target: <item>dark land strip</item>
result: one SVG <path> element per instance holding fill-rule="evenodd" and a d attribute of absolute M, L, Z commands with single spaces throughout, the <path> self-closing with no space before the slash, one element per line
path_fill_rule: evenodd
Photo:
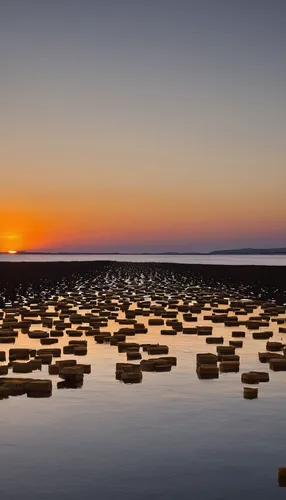
<path fill-rule="evenodd" d="M 86 284 L 89 280 L 101 287 L 107 289 L 111 279 L 121 282 L 128 288 L 128 279 L 148 278 L 157 285 L 161 282 L 173 282 L 182 288 L 191 285 L 195 285 L 205 288 L 209 287 L 214 290 L 221 291 L 226 296 L 230 295 L 240 297 L 259 298 L 263 300 L 274 300 L 279 304 L 286 303 L 286 266 L 243 266 L 155 263 L 138 263 L 107 261 L 87 262 L 64 262 L 0 263 L 0 296 L 7 302 L 40 299 L 44 300 L 54 294 L 65 293 Z"/>

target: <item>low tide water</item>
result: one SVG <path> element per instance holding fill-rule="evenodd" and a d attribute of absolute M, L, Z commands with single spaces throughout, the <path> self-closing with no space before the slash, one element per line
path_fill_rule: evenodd
<path fill-rule="evenodd" d="M 191 264 L 226 265 L 254 265 L 277 266 L 286 266 L 286 255 L 164 255 L 148 255 L 128 254 L 124 255 L 108 254 L 101 254 L 86 255 L 82 254 L 52 255 L 39 254 L 31 255 L 17 254 L 19 255 L 0 254 L 0 262 L 54 262 L 61 261 L 65 262 L 70 261 L 104 261 L 131 262 L 153 262 L 172 263 Z"/>
<path fill-rule="evenodd" d="M 206 345 L 205 337 L 179 334 L 173 337 L 162 337 L 169 346 L 171 355 L 178 357 L 178 365 L 169 373 L 144 373 L 142 384 L 125 385 L 115 379 L 115 362 L 126 360 L 126 355 L 118 353 L 115 346 L 96 344 L 92 337 L 88 337 L 88 355 L 78 361 L 92 364 L 92 373 L 85 376 L 83 388 L 56 390 L 57 377 L 53 378 L 53 397 L 46 399 L 32 399 L 22 396 L 1 401 L 0 423 L 1 495 L 6 500 L 27 499 L 34 500 L 91 500 L 95 498 L 102 500 L 169 500 L 194 498 L 200 500 L 251 500 L 284 500 L 286 490 L 277 486 L 277 467 L 286 465 L 285 426 L 286 403 L 285 392 L 285 373 L 270 372 L 270 383 L 259 384 L 259 399 L 251 401 L 244 400 L 240 374 L 221 374 L 219 380 L 199 380 L 196 375 L 196 352 L 216 352 L 216 346 Z M 260 365 L 256 352 L 265 350 L 265 341 L 253 340 L 251 333 L 247 333 L 243 348 L 236 351 L 241 357 L 240 372 L 251 370 L 268 370 L 268 365 Z M 150 326 L 148 335 L 136 335 L 136 342 L 162 343 L 159 326 Z M 14 347 L 40 348 L 40 340 L 27 340 L 27 335 L 19 334 Z M 232 329 L 215 323 L 213 336 L 224 336 L 226 345 L 231 338 Z M 282 340 L 275 323 L 271 328 L 274 332 L 273 340 Z M 197 325 L 212 325 L 199 314 Z M 43 373 L 36 372 L 31 376 L 47 378 L 47 369 L 43 367 Z M 61 347 L 68 342 L 60 337 L 57 347 Z"/>

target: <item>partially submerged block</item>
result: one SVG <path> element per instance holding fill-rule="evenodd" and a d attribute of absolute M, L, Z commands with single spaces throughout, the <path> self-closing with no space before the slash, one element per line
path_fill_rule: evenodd
<path fill-rule="evenodd" d="M 231 372 L 235 372 L 235 373 L 239 372 L 240 366 L 240 365 L 239 361 L 222 361 L 220 364 L 220 372 L 225 373 Z"/>
<path fill-rule="evenodd" d="M 279 467 L 278 470 L 278 483 L 279 487 L 286 487 L 286 467 Z"/>
<path fill-rule="evenodd" d="M 216 365 L 218 360 L 218 359 L 216 355 L 211 353 L 198 353 L 196 358 L 197 364 L 198 365 L 209 365 L 207 364 Z"/>
<path fill-rule="evenodd" d="M 246 373 L 242 373 L 241 377 L 241 381 L 242 383 L 253 384 L 258 384 L 259 382 L 259 377 L 256 372 L 244 372 Z"/>
<path fill-rule="evenodd" d="M 209 364 L 205 365 L 198 365 L 197 368 L 197 374 L 200 379 L 214 379 L 219 378 L 219 370 L 217 366 L 213 364 Z"/>
<path fill-rule="evenodd" d="M 249 400 L 256 399 L 258 396 L 258 388 L 254 388 L 244 387 L 243 392 L 244 398 L 247 399 L 251 399 Z"/>
<path fill-rule="evenodd" d="M 150 355 L 167 354 L 169 353 L 169 347 L 166 345 L 150 345 L 147 349 L 148 354 Z"/>
<path fill-rule="evenodd" d="M 29 382 L 27 390 L 27 396 L 30 397 L 36 397 L 34 398 L 41 397 L 50 397 L 52 393 L 52 382 L 49 380 L 34 380 Z"/>
<path fill-rule="evenodd" d="M 272 369 L 274 371 L 286 371 L 286 358 L 284 359 L 279 359 L 274 358 L 270 359 L 269 365 L 271 370 Z"/>
<path fill-rule="evenodd" d="M 283 344 L 280 342 L 272 342 L 268 341 L 266 344 L 266 350 L 269 351 L 274 351 L 274 352 L 278 351 L 282 351 L 283 349 Z"/>

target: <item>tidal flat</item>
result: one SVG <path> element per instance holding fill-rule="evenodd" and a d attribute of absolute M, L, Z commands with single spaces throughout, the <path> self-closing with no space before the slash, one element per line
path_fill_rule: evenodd
<path fill-rule="evenodd" d="M 0 378 L 2 491 L 5 498 L 13 500 L 20 496 L 32 498 L 91 499 L 95 497 L 106 499 L 180 498 L 219 499 L 249 499 L 283 498 L 285 491 L 278 483 L 278 468 L 286 465 L 284 434 L 286 363 L 286 268 L 257 266 L 207 266 L 151 263 L 85 262 L 53 263 L 0 263 L 0 295 L 6 303 L 0 310 Z"/>

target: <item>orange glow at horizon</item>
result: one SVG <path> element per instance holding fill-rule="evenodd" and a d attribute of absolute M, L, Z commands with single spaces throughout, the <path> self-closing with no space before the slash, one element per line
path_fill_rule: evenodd
<path fill-rule="evenodd" d="M 213 195 L 208 197 L 208 203 L 194 192 L 191 198 L 182 189 L 180 199 L 176 199 L 176 204 L 169 203 L 170 194 L 149 190 L 147 204 L 146 194 L 135 190 L 124 199 L 120 193 L 110 190 L 107 197 L 104 193 L 93 200 L 79 193 L 72 198 L 72 204 L 66 193 L 62 192 L 62 197 L 49 200 L 43 206 L 38 198 L 34 206 L 25 206 L 24 200 L 17 200 L 13 210 L 2 209 L 0 224 L 0 252 L 8 252 L 57 250 L 90 246 L 96 251 L 106 246 L 113 247 L 115 252 L 118 245 L 124 245 L 158 243 L 169 245 L 184 242 L 192 244 L 199 244 L 209 240 L 216 241 L 227 236 L 231 238 L 241 234 L 245 237 L 254 235 L 273 234 L 281 232 L 285 226 L 283 211 L 275 207 L 267 219 L 261 216 L 261 206 L 264 200 L 258 198 L 250 214 L 249 206 L 241 204 L 240 197 L 233 196 L 229 199 Z"/>
<path fill-rule="evenodd" d="M 12 252 L 18 253 L 19 252 L 49 245 L 52 240 L 57 237 L 57 224 L 54 217 L 47 217 L 46 213 L 36 212 L 28 209 L 24 209 L 20 206 L 12 210 L 1 210 L 0 233 L 0 251 L 5 253 Z"/>

